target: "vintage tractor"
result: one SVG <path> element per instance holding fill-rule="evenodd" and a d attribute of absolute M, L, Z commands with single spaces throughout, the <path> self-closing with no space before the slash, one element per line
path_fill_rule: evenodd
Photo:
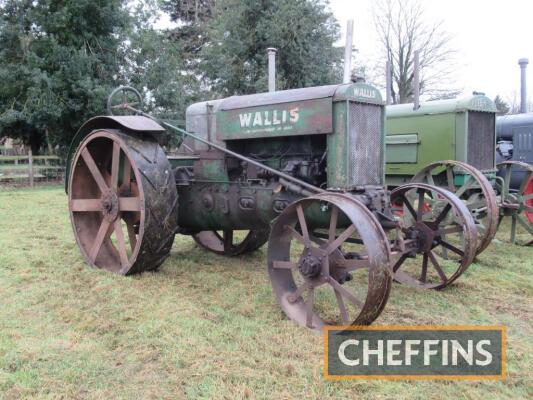
<path fill-rule="evenodd" d="M 444 288 L 460 276 L 474 259 L 477 241 L 474 221 L 467 208 L 457 197 L 445 189 L 421 183 L 409 183 L 398 187 L 390 194 L 384 186 L 384 107 L 379 90 L 360 82 L 232 97 L 193 104 L 186 111 L 186 131 L 163 121 L 158 122 L 143 112 L 141 95 L 132 88 L 121 87 L 110 96 L 108 107 L 112 115 L 92 118 L 79 130 L 71 146 L 67 184 L 70 214 L 77 243 L 89 265 L 121 274 L 127 274 L 157 269 L 169 254 L 176 233 L 191 235 L 200 246 L 217 254 L 233 256 L 253 251 L 268 241 L 268 272 L 276 298 L 288 317 L 303 326 L 319 329 L 326 324 L 369 324 L 376 319 L 386 304 L 393 280 L 419 288 Z M 158 142 L 165 128 L 180 135 L 182 141 L 177 154 L 167 157 Z M 392 213 L 391 202 L 404 205 L 411 218 L 404 224 Z M 445 259 L 440 257 L 439 248 L 447 249 L 453 255 Z"/>
<path fill-rule="evenodd" d="M 533 236 L 533 113 L 520 113 L 522 114 L 499 116 L 496 121 L 497 145 L 497 160 L 503 167 L 500 174 L 502 191 L 505 199 L 504 203 L 505 211 L 512 219 L 511 241 L 514 242 L 517 223 Z M 533 244 L 532 240 L 529 244 Z"/>
<path fill-rule="evenodd" d="M 495 165 L 496 151 L 496 142 L 495 129 L 496 109 L 492 100 L 481 94 L 475 93 L 471 96 L 459 99 L 424 102 L 416 109 L 410 104 L 387 106 L 386 167 L 386 182 L 392 188 L 405 182 L 422 182 L 446 188 L 464 201 L 476 222 L 478 234 L 478 245 L 477 254 L 481 253 L 491 242 L 503 218 L 507 216 L 512 218 L 511 238 L 514 243 L 516 217 L 522 223 L 523 218 L 518 215 L 524 211 L 522 199 L 509 189 L 507 169 L 511 167 L 509 161 Z M 532 227 L 525 227 L 532 233 Z"/>

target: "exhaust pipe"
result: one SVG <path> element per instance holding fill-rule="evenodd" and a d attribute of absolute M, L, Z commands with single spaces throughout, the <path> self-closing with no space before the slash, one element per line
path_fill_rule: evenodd
<path fill-rule="evenodd" d="M 523 58 L 518 60 L 518 64 L 520 65 L 521 73 L 521 86 L 520 84 L 521 94 L 520 113 L 526 113 L 527 111 L 527 95 L 526 88 L 527 90 L 526 83 L 526 71 L 529 61 L 527 58 Z"/>
<path fill-rule="evenodd" d="M 420 107 L 420 87 L 419 64 L 419 50 L 414 51 L 414 68 L 413 85 L 414 105 L 413 109 L 417 111 Z"/>
<path fill-rule="evenodd" d="M 275 92 L 276 90 L 276 65 L 275 65 L 277 49 L 270 47 L 272 48 L 267 48 L 268 60 L 268 91 L 271 92 Z"/>
<path fill-rule="evenodd" d="M 391 68 L 391 64 L 388 60 L 386 63 L 386 104 L 388 105 L 392 104 L 392 83 Z"/>
<path fill-rule="evenodd" d="M 353 36 L 353 32 L 354 20 L 348 20 L 347 25 L 346 39 L 344 59 L 344 66 L 343 83 L 351 83 L 351 64 L 352 58 Z"/>

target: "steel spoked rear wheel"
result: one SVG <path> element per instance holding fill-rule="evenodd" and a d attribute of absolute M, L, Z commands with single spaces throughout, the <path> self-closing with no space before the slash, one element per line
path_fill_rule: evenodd
<path fill-rule="evenodd" d="M 92 132 L 79 146 L 74 157 L 69 182 L 69 208 L 75 236 L 80 249 L 89 265 L 123 275 L 155 269 L 166 259 L 172 246 L 177 225 L 177 206 L 178 198 L 172 171 L 164 153 L 155 140 L 148 137 L 105 129 Z"/>
<path fill-rule="evenodd" d="M 476 255 L 480 254 L 490 244 L 496 233 L 498 225 L 498 204 L 496 195 L 490 183 L 484 174 L 477 169 L 468 164 L 462 162 L 451 160 L 447 160 L 429 164 L 425 167 L 412 178 L 412 182 L 417 182 L 426 183 L 433 186 L 437 185 L 445 188 L 454 194 L 464 202 L 475 221 L 478 234 L 478 242 Z"/>
<path fill-rule="evenodd" d="M 387 301 L 392 283 L 390 269 L 390 251 L 387 237 L 376 219 L 364 205 L 357 200 L 341 194 L 327 193 L 300 200 L 287 207 L 274 223 L 270 237 L 268 251 L 268 269 L 273 289 L 279 304 L 287 316 L 299 325 L 320 331 L 324 325 L 359 325 L 370 324 L 379 316 Z M 321 219 L 320 226 L 315 224 Z"/>
<path fill-rule="evenodd" d="M 468 267 L 475 258 L 477 246 L 477 235 L 474 220 L 465 204 L 449 191 L 441 188 L 420 183 L 410 183 L 394 189 L 391 193 L 391 202 L 403 205 L 405 210 L 399 218 L 402 224 L 401 233 L 397 238 L 394 249 L 397 255 L 392 267 L 395 280 L 403 284 L 426 289 L 442 289 L 456 280 Z"/>
<path fill-rule="evenodd" d="M 203 231 L 197 234 L 193 235 L 193 239 L 202 247 L 216 254 L 228 256 L 236 256 L 252 252 L 258 249 L 268 241 L 269 234 L 269 230 L 256 230 L 244 231 L 225 230 L 223 231 Z"/>

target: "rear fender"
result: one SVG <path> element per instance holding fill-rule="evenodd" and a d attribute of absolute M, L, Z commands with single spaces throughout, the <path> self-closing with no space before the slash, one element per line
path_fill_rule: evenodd
<path fill-rule="evenodd" d="M 148 134 L 159 134 L 165 131 L 165 129 L 152 119 L 141 116 L 98 116 L 87 121 L 78 131 L 71 142 L 67 156 L 65 175 L 65 192 L 68 192 L 68 183 L 72 159 L 79 145 L 88 134 L 97 129 L 107 128 L 110 129 L 119 129 L 127 131 L 140 132 L 144 132 Z"/>

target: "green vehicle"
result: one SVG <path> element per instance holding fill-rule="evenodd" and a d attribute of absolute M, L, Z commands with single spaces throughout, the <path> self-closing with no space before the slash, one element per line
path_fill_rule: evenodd
<path fill-rule="evenodd" d="M 441 188 L 421 183 L 409 183 L 389 192 L 384 182 L 385 108 L 378 90 L 363 82 L 238 96 L 192 104 L 186 111 L 186 131 L 142 112 L 142 96 L 132 88 L 121 87 L 111 95 L 108 104 L 109 116 L 94 117 L 81 127 L 71 146 L 67 175 L 70 216 L 78 246 L 89 265 L 123 275 L 157 269 L 169 254 L 176 234 L 190 235 L 205 249 L 224 256 L 238 256 L 253 251 L 268 241 L 268 272 L 275 297 L 285 314 L 299 325 L 318 330 L 326 324 L 371 324 L 379 315 L 387 301 L 393 280 L 418 288 L 441 289 L 455 281 L 474 260 L 477 242 L 475 223 L 467 208 L 457 197 Z M 182 141 L 177 155 L 166 155 L 158 142 L 165 130 L 175 133 Z M 413 194 L 419 198 L 439 198 L 439 209 L 426 210 L 410 200 Z M 401 225 L 390 202 L 406 206 L 413 217 Z M 439 249 L 447 249 L 455 253 L 451 259 L 440 258 Z"/>
<path fill-rule="evenodd" d="M 509 194 L 509 183 L 510 177 L 506 172 L 509 167 L 509 162 L 496 165 L 496 108 L 492 100 L 482 94 L 474 93 L 473 95 L 456 99 L 422 102 L 417 110 L 412 104 L 404 104 L 387 106 L 386 141 L 386 182 L 389 187 L 395 187 L 407 182 L 424 182 L 446 188 L 455 194 L 465 202 L 476 222 L 478 233 L 478 254 L 489 245 L 503 217 L 510 216 L 513 222 L 511 236 L 514 243 L 517 216 L 521 211 L 521 200 Z"/>

